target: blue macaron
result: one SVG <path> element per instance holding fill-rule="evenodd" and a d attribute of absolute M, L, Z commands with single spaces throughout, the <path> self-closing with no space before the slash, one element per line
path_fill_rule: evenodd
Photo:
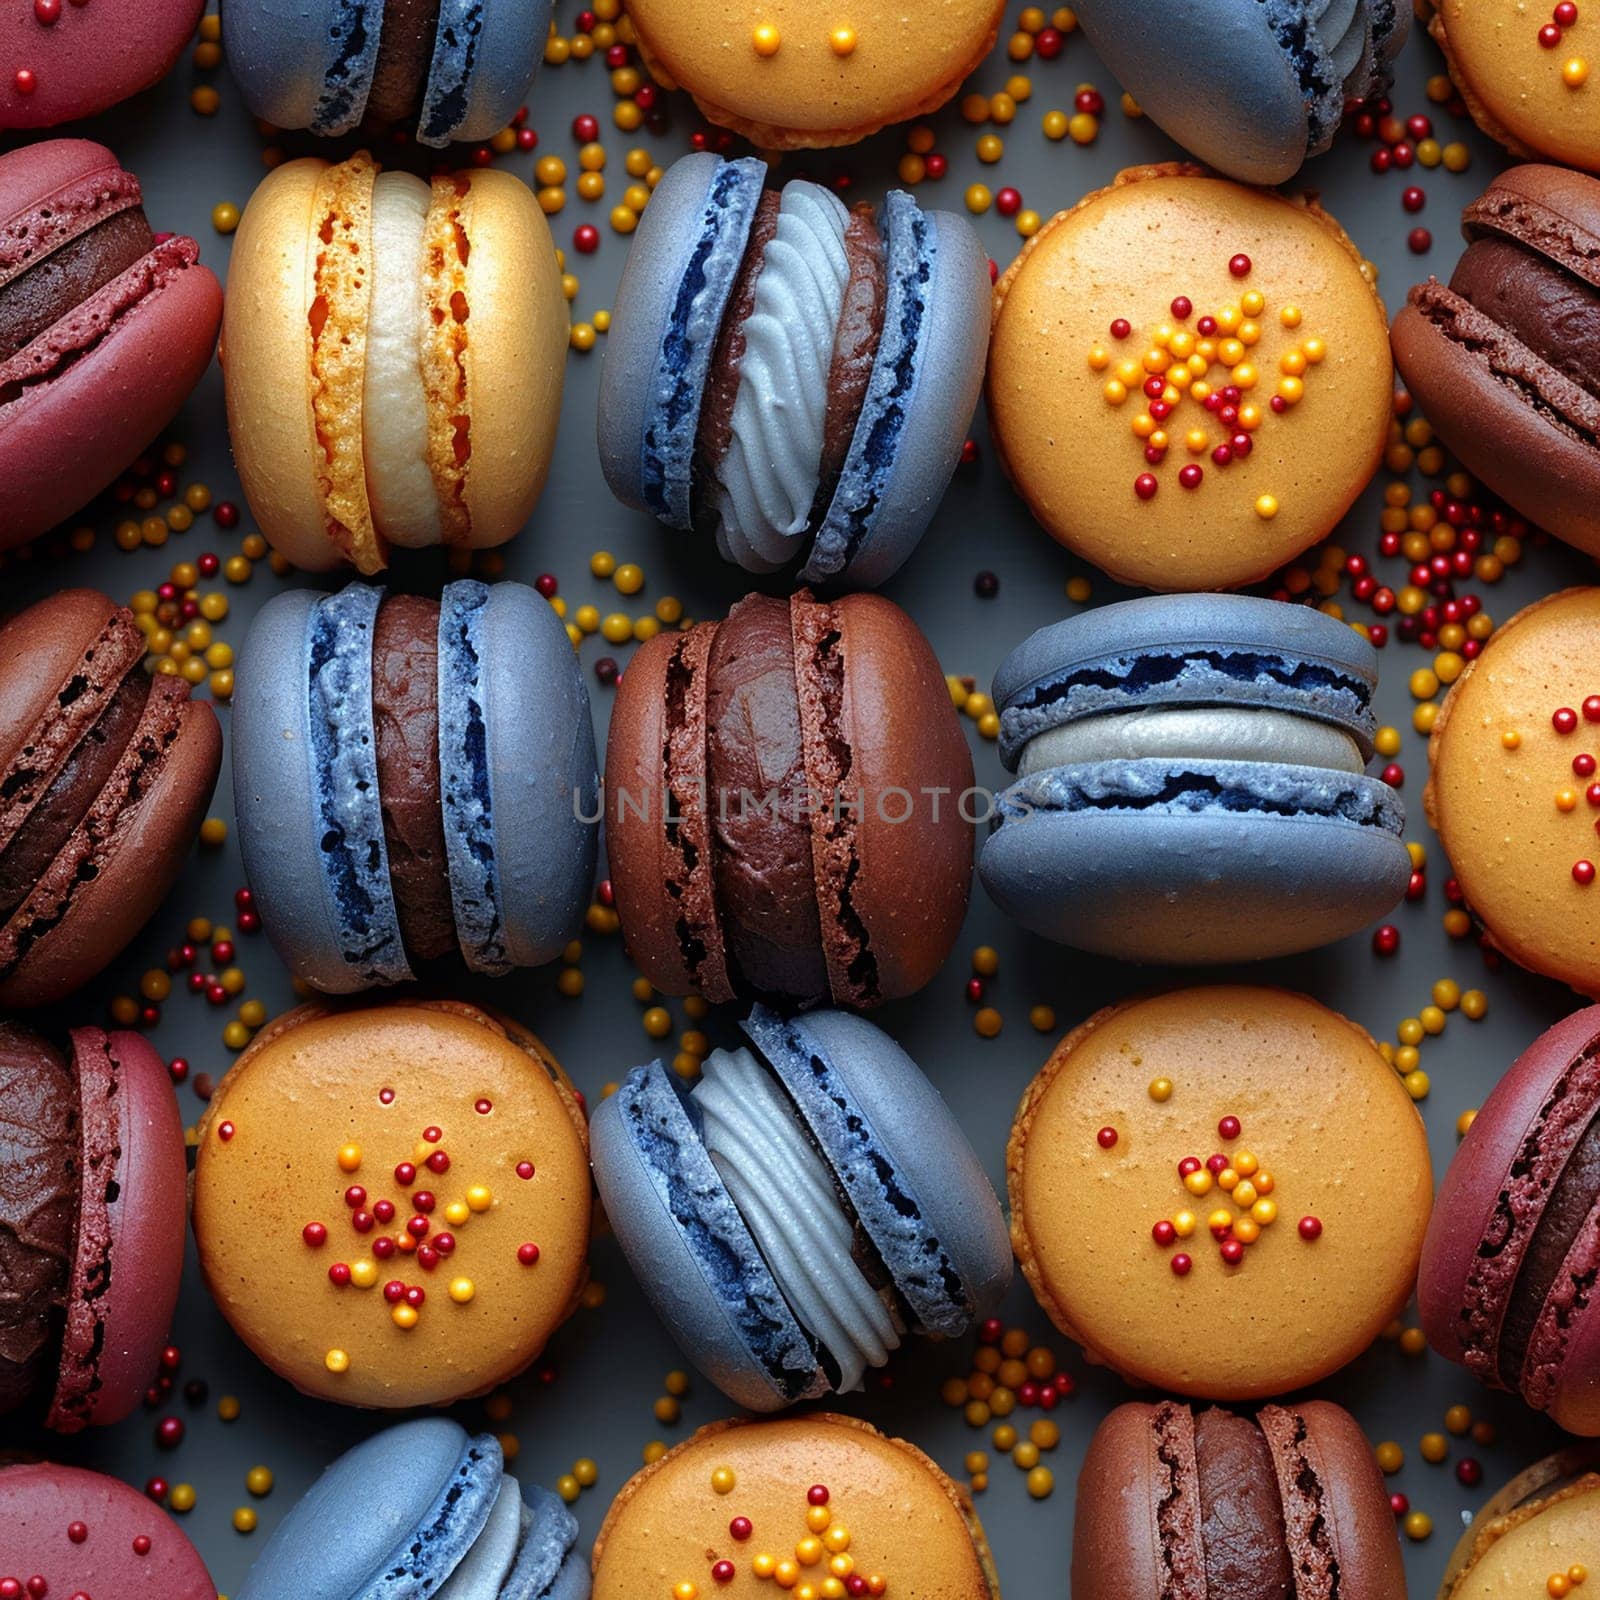
<path fill-rule="evenodd" d="M 243 650 L 234 709 L 234 784 L 242 855 L 268 934 L 294 974 L 328 993 L 408 980 L 449 953 L 477 972 L 497 974 L 551 960 L 579 928 L 595 871 L 598 774 L 587 692 L 564 629 L 547 602 L 526 585 L 447 584 L 438 606 L 408 598 L 391 603 L 406 620 L 391 633 L 384 590 L 358 583 L 329 596 L 298 590 L 274 598 L 254 620 Z"/>
<path fill-rule="evenodd" d="M 882 1031 L 854 1015 L 822 1011 L 787 1020 L 758 1005 L 743 1025 L 751 1048 L 713 1052 L 692 1089 L 658 1061 L 635 1070 L 595 1112 L 590 1134 L 597 1187 L 618 1239 L 664 1323 L 702 1371 L 739 1405 L 765 1412 L 833 1391 L 858 1388 L 868 1367 L 882 1366 L 907 1332 L 955 1338 L 992 1313 L 1010 1283 L 1011 1259 L 1003 1217 L 986 1175 L 946 1104 L 908 1056 Z"/>
<path fill-rule="evenodd" d="M 545 46 L 554 0 L 223 0 L 223 41 L 229 65 L 253 113 L 275 125 L 331 137 L 349 133 L 371 115 L 382 121 L 401 119 L 420 142 L 440 149 L 453 141 L 485 140 L 510 123 L 528 93 Z"/>
<path fill-rule="evenodd" d="M 1410 880 L 1403 807 L 1393 788 L 1363 770 L 1373 754 L 1377 653 L 1352 629 L 1307 607 L 1236 595 L 1171 595 L 1114 604 L 1042 629 L 1013 651 L 994 678 L 1002 762 L 1020 778 L 996 798 L 979 874 L 995 903 L 1024 927 L 1061 943 L 1131 961 L 1193 963 L 1256 959 L 1309 949 L 1351 933 L 1394 907 Z"/>
<path fill-rule="evenodd" d="M 1245 182 L 1270 185 L 1288 181 L 1306 160 L 1329 149 L 1348 103 L 1384 94 L 1392 81 L 1392 66 L 1410 31 L 1410 0 L 1086 0 L 1074 9 L 1090 41 L 1112 74 L 1165 132 L 1215 170 Z"/>
<path fill-rule="evenodd" d="M 588 1565 L 577 1549 L 578 1524 L 556 1495 L 535 1485 L 524 1489 L 505 1469 L 501 1449 L 492 1435 L 469 1436 L 457 1423 L 441 1417 L 402 1423 L 373 1435 L 338 1458 L 280 1523 L 246 1576 L 238 1600 L 301 1600 L 308 1595 L 343 1600 L 584 1600 L 590 1593 Z"/>
<path fill-rule="evenodd" d="M 657 189 L 629 253 L 608 337 L 597 418 L 604 476 L 618 498 L 681 530 L 707 533 L 725 558 L 753 572 L 793 571 L 807 583 L 859 588 L 880 585 L 908 558 L 931 521 L 957 463 L 980 391 L 987 344 L 990 288 L 986 253 L 965 217 L 923 210 L 909 194 L 892 191 L 878 208 L 847 209 L 829 190 L 801 179 L 767 192 L 765 163 L 698 153 L 674 163 Z"/>

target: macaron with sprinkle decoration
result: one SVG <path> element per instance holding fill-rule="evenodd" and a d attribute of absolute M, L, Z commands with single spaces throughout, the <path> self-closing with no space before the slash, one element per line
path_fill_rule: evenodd
<path fill-rule="evenodd" d="M 1503 1596 L 1528 1594 L 1534 1600 L 1582 1600 L 1600 1575 L 1600 1475 L 1593 1470 L 1593 1451 L 1569 1448 L 1539 1461 L 1514 1475 L 1484 1503 L 1452 1551 L 1439 1594 L 1440 1600 L 1499 1600 Z"/>
<path fill-rule="evenodd" d="M 1042 1307 L 1062 1331 L 1128 1380 L 1196 1398 L 1249 1402 L 1296 1390 L 1326 1377 L 1364 1351 L 1411 1294 L 1433 1187 L 1425 1128 L 1399 1077 L 1361 1028 L 1308 998 L 1276 989 L 1227 986 L 1176 991 L 1108 1007 L 1067 1035 L 1023 1096 L 1006 1153 L 1012 1240 L 1019 1264 Z M 1107 1126 L 1119 1135 L 1109 1147 L 1097 1134 Z M 1162 1099 L 1151 1092 L 1154 1081 L 1171 1082 Z"/>
<path fill-rule="evenodd" d="M 203 1274 L 225 1316 L 260 1359 L 307 1394 L 353 1405 L 394 1409 L 449 1402 L 483 1392 L 523 1371 L 577 1304 L 586 1273 L 590 1204 L 586 1127 L 577 1094 L 540 1041 L 517 1024 L 463 1002 L 421 1001 L 334 1012 L 316 1005 L 298 1008 L 264 1027 L 217 1087 L 199 1130 L 192 1215 Z"/>
<path fill-rule="evenodd" d="M 997 284 L 987 384 L 990 427 L 1008 477 L 1048 534 L 1122 583 L 1160 590 L 1232 589 L 1262 580 L 1335 528 L 1380 465 L 1393 404 L 1386 313 L 1351 239 L 1320 206 L 1217 179 L 1198 167 L 1170 164 L 1130 169 L 1035 232 Z M 1085 281 L 1104 285 L 1102 294 L 1081 293 Z"/>

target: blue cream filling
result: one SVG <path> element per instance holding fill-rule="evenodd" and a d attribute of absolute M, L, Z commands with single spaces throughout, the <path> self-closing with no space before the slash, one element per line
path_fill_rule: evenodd
<path fill-rule="evenodd" d="M 850 1094 L 836 1065 L 800 1020 L 788 1022 L 759 1004 L 741 1026 L 785 1086 L 822 1150 L 919 1329 L 939 1336 L 958 1337 L 969 1328 L 974 1312 L 973 1298 L 958 1268 L 927 1221 L 922 1204 L 903 1179 L 869 1121 Z"/>
<path fill-rule="evenodd" d="M 693 1112 L 657 1062 L 632 1072 L 617 1094 L 618 1108 L 653 1188 L 675 1222 L 691 1255 L 748 1349 L 787 1403 L 828 1392 L 817 1346 L 800 1328 L 704 1147 L 694 1123 Z"/>
<path fill-rule="evenodd" d="M 314 820 L 326 892 L 343 959 L 369 986 L 412 978 L 404 952 L 387 860 L 371 713 L 372 633 L 383 590 L 357 583 L 316 603 L 307 620 L 308 728 Z"/>
<path fill-rule="evenodd" d="M 329 16 L 326 44 L 328 53 L 310 127 L 313 132 L 326 137 L 342 135 L 356 126 L 364 115 L 377 59 L 385 0 L 337 0 Z"/>
<path fill-rule="evenodd" d="M 448 584 L 441 595 L 438 643 L 438 711 L 441 802 L 448 874 L 458 942 L 464 959 L 472 970 L 500 974 L 512 966 L 506 951 L 502 892 L 495 850 L 492 779 L 482 667 L 481 628 L 490 590 L 481 583 L 469 580 Z"/>

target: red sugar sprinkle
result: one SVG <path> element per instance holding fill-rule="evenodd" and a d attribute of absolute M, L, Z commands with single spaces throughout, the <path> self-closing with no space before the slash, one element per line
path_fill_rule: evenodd
<path fill-rule="evenodd" d="M 395 1098 L 395 1091 L 389 1087 L 385 1087 L 380 1089 L 378 1096 L 380 1103 L 387 1105 L 391 1104 Z"/>
<path fill-rule="evenodd" d="M 87 1539 L 89 1530 L 86 1523 L 79 1521 L 73 1521 L 68 1525 L 67 1536 L 72 1543 L 81 1544 Z"/>
<path fill-rule="evenodd" d="M 1222 1117 L 1218 1124 L 1218 1135 L 1226 1141 L 1232 1141 L 1240 1137 L 1241 1129 L 1240 1119 L 1236 1116 L 1230 1114 Z"/>
<path fill-rule="evenodd" d="M 818 1484 L 810 1487 L 807 1492 L 807 1500 L 810 1505 L 819 1506 L 828 1504 L 830 1497 L 830 1492 L 826 1486 Z"/>
<path fill-rule="evenodd" d="M 1240 253 L 1232 257 L 1228 264 L 1230 274 L 1238 279 L 1248 276 L 1252 269 L 1252 262 L 1248 255 Z"/>
<path fill-rule="evenodd" d="M 152 1546 L 152 1542 L 148 1535 L 141 1534 L 134 1537 L 132 1547 L 135 1554 L 142 1556 L 148 1554 Z M 42 1586 L 38 1592 L 42 1594 L 44 1591 Z"/>
<path fill-rule="evenodd" d="M 716 1562 L 711 1569 L 711 1574 L 714 1581 L 719 1584 L 731 1583 L 735 1576 L 735 1567 L 733 1562 L 724 1558 Z"/>
<path fill-rule="evenodd" d="M 1313 1242 L 1321 1236 L 1323 1226 L 1318 1218 L 1311 1214 L 1301 1218 L 1298 1224 L 1298 1231 L 1301 1238 L 1307 1242 Z"/>
<path fill-rule="evenodd" d="M 437 1126 L 431 1125 L 423 1129 L 422 1136 L 423 1141 L 432 1144 L 436 1144 L 442 1141 L 442 1132 Z"/>
<path fill-rule="evenodd" d="M 1116 1128 L 1109 1126 L 1100 1128 L 1096 1136 L 1100 1148 L 1109 1150 L 1115 1146 L 1118 1141 L 1118 1134 Z"/>
<path fill-rule="evenodd" d="M 525 1180 L 531 1179 L 535 1173 L 534 1163 L 526 1160 L 518 1161 L 515 1171 L 518 1178 Z"/>
<path fill-rule="evenodd" d="M 302 1230 L 302 1236 L 306 1244 L 313 1248 L 319 1248 L 326 1242 L 327 1234 L 327 1229 L 325 1224 L 313 1221 L 306 1224 Z"/>
<path fill-rule="evenodd" d="M 492 1101 L 485 1097 L 477 1100 L 474 1107 L 475 1111 L 481 1115 L 487 1115 L 492 1109 Z"/>
<path fill-rule="evenodd" d="M 1187 1275 L 1192 1267 L 1192 1259 L 1188 1254 L 1179 1252 L 1172 1257 L 1170 1263 L 1171 1269 L 1175 1275 L 1182 1277 Z"/>
<path fill-rule="evenodd" d="M 1572 866 L 1572 876 L 1575 882 L 1581 886 L 1587 887 L 1595 881 L 1596 869 L 1593 863 L 1585 859 L 1580 859 Z"/>
<path fill-rule="evenodd" d="M 218 1137 L 223 1142 L 228 1142 L 234 1137 L 235 1131 L 234 1124 L 230 1121 L 225 1120 L 218 1126 Z"/>
<path fill-rule="evenodd" d="M 328 1278 L 335 1286 L 342 1287 L 347 1285 L 351 1279 L 351 1271 L 348 1264 L 340 1262 L 331 1264 L 328 1270 Z"/>
<path fill-rule="evenodd" d="M 730 1537 L 739 1542 L 744 1542 L 752 1536 L 753 1526 L 749 1518 L 742 1516 L 736 1516 L 731 1521 L 729 1527 Z"/>
<path fill-rule="evenodd" d="M 517 1258 L 522 1265 L 529 1266 L 536 1264 L 540 1257 L 540 1250 L 538 1244 L 527 1242 L 520 1245 L 517 1250 Z"/>
<path fill-rule="evenodd" d="M 1571 734 L 1576 729 L 1578 720 L 1577 712 L 1569 707 L 1560 707 L 1552 715 L 1551 721 L 1554 729 L 1558 734 L 1565 735 Z"/>

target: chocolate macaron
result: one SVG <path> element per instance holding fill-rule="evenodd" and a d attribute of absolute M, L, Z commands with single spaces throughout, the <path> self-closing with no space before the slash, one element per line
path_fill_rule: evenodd
<path fill-rule="evenodd" d="M 1113 1600 L 1158 1595 L 1167 1600 L 1393 1600 L 1405 1594 L 1405 1581 L 1389 1503 L 1369 1445 L 1353 1418 L 1338 1406 L 1315 1400 L 1293 1407 L 1266 1405 L 1252 1418 L 1213 1408 L 1197 1413 L 1185 1404 L 1165 1402 L 1122 1405 L 1103 1422 L 1091 1442 L 1079 1480 L 1071 1576 L 1074 1600 Z"/>
<path fill-rule="evenodd" d="M 1468 469 L 1524 516 L 1592 555 L 1600 555 L 1600 180 L 1556 166 L 1526 165 L 1502 173 L 1462 215 L 1467 246 L 1448 286 L 1432 278 L 1412 290 L 1391 331 L 1395 358 L 1409 389 L 1441 437 Z"/>
<path fill-rule="evenodd" d="M 612 712 L 606 768 L 607 842 L 617 906 L 635 960 L 656 989 L 723 1002 L 740 993 L 866 1007 L 913 992 L 933 977 L 960 929 L 972 872 L 971 760 L 933 651 L 909 617 L 891 602 L 866 594 L 823 603 L 802 590 L 787 601 L 752 594 L 736 604 L 726 620 L 651 639 L 629 665 Z"/>
<path fill-rule="evenodd" d="M 1600 1313 L 1590 1293 L 1600 1262 L 1600 1007 L 1590 1007 L 1568 1017 L 1535 1040 L 1506 1073 L 1479 1111 L 1447 1172 L 1425 1242 L 1418 1283 L 1420 1319 L 1433 1347 L 1494 1387 L 1512 1390 L 1573 1433 L 1600 1436 Z"/>
<path fill-rule="evenodd" d="M 92 590 L 68 588 L 24 611 L 0 630 L 0 1006 L 35 1006 L 63 998 L 99 972 L 132 938 L 170 889 L 208 805 L 220 765 L 221 735 L 211 707 L 191 700 L 184 678 L 145 672 L 146 641 L 131 612 Z"/>

